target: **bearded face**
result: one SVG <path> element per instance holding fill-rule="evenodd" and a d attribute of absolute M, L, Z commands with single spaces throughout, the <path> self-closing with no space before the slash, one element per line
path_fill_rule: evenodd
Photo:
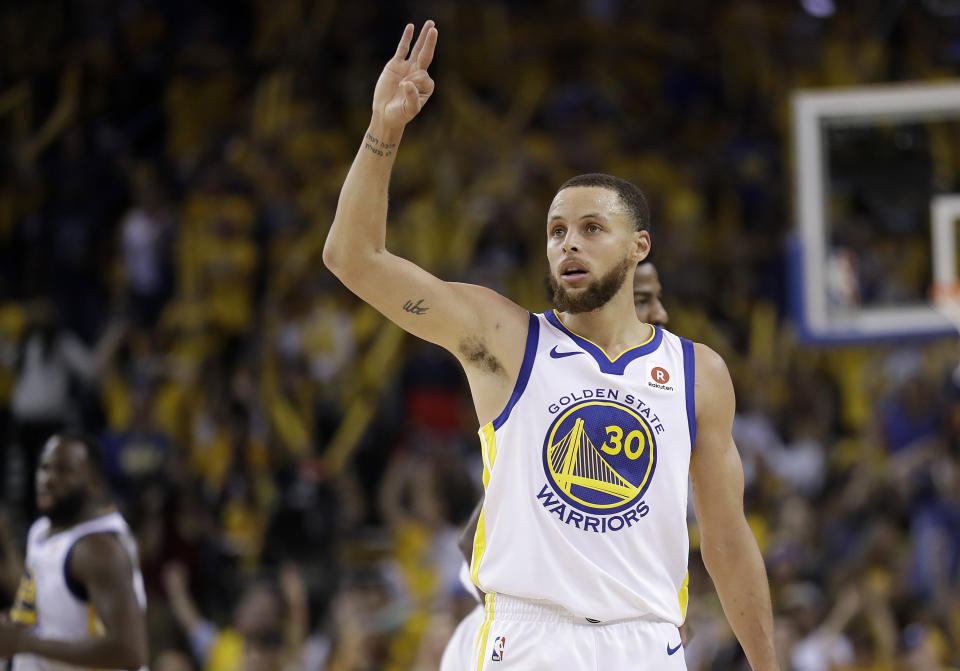
<path fill-rule="evenodd" d="M 84 488 L 79 487 L 74 489 L 60 493 L 54 498 L 50 499 L 46 506 L 41 505 L 38 509 L 50 519 L 52 526 L 56 527 L 69 526 L 76 522 L 87 501 L 87 493 Z"/>
<path fill-rule="evenodd" d="M 599 309 L 608 303 L 622 286 L 630 270 L 634 268 L 635 264 L 630 258 L 625 256 L 621 262 L 606 273 L 588 284 L 585 288 L 577 292 L 569 291 L 551 274 L 549 279 L 553 304 L 557 311 L 574 314 L 590 312 Z"/>
<path fill-rule="evenodd" d="M 92 494 L 92 475 L 85 447 L 77 441 L 65 440 L 56 435 L 49 439 L 42 452 L 36 473 L 37 507 L 40 512 L 49 517 L 54 527 L 64 527 L 72 525 L 79 519 Z"/>

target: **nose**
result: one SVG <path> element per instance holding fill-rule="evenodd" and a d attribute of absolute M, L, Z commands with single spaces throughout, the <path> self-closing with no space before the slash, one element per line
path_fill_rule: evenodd
<path fill-rule="evenodd" d="M 658 326 L 665 326 L 668 322 L 668 313 L 659 299 L 655 299 L 651 313 L 651 319 L 652 323 Z"/>
<path fill-rule="evenodd" d="M 562 248 L 564 252 L 575 251 L 579 251 L 579 247 L 575 231 L 571 230 L 568 230 L 564 237 Z"/>

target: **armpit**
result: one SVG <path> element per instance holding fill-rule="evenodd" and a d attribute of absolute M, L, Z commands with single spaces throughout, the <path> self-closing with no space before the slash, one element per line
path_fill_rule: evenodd
<path fill-rule="evenodd" d="M 488 349 L 485 342 L 479 336 L 471 336 L 461 341 L 458 348 L 460 354 L 464 361 L 478 368 L 483 371 L 495 374 L 505 375 L 506 371 L 501 363 Z"/>

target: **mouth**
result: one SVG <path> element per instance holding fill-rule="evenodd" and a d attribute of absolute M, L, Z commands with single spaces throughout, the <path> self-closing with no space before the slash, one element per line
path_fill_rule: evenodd
<path fill-rule="evenodd" d="M 575 281 L 584 278 L 590 273 L 583 264 L 575 261 L 567 261 L 560 266 L 560 277 L 568 281 Z"/>
<path fill-rule="evenodd" d="M 37 491 L 36 498 L 37 507 L 42 510 L 47 509 L 52 506 L 54 502 L 54 498 L 50 492 L 46 491 Z"/>

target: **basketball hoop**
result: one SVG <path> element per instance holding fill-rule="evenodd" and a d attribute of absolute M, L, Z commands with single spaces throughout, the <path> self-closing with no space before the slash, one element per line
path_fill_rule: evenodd
<path fill-rule="evenodd" d="M 960 331 L 960 281 L 950 283 L 942 283 L 936 282 L 932 285 L 930 293 L 932 303 L 935 308 L 942 316 L 948 320 Z"/>

